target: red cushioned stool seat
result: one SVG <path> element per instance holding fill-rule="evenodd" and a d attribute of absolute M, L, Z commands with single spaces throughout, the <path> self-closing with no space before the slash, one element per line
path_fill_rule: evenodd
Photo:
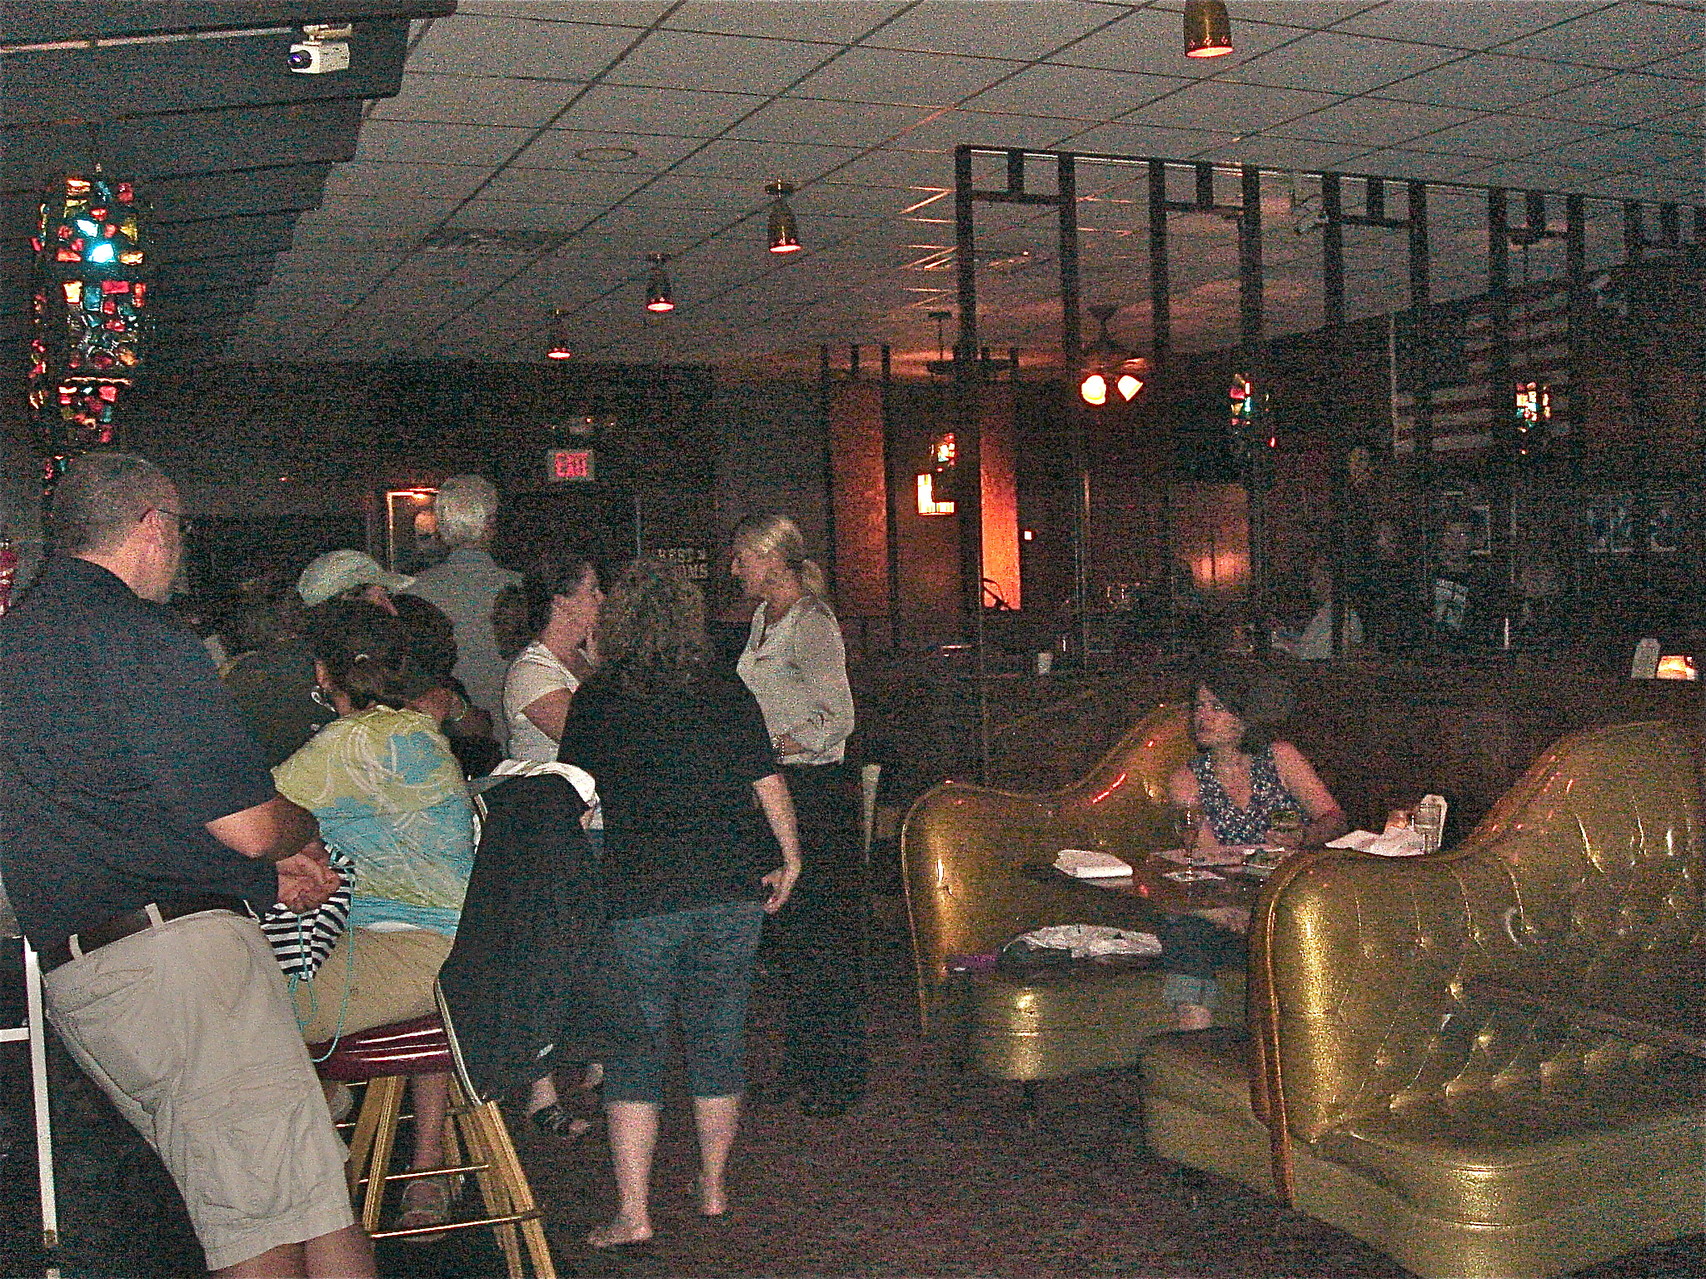
<path fill-rule="evenodd" d="M 322 1079 L 344 1083 L 364 1083 L 379 1076 L 406 1076 L 452 1072 L 454 1065 L 443 1024 L 437 1013 L 348 1035 L 330 1044 L 309 1045 L 309 1052 Z"/>
<path fill-rule="evenodd" d="M 333 1082 L 366 1086 L 350 1137 L 347 1177 L 352 1199 L 360 1192 L 359 1215 L 364 1230 L 373 1238 L 435 1235 L 443 1231 L 493 1226 L 510 1279 L 525 1279 L 524 1256 L 537 1279 L 555 1279 L 556 1273 L 534 1196 L 496 1101 L 481 1101 L 469 1079 L 441 1000 L 439 1013 L 343 1036 L 335 1043 L 309 1046 L 321 1078 Z M 390 1172 L 390 1166 L 408 1078 L 439 1073 L 450 1075 L 450 1102 L 445 1135 L 449 1164 L 439 1168 Z M 485 1215 L 410 1229 L 378 1230 L 385 1187 L 389 1181 L 472 1175 L 485 1205 Z"/>

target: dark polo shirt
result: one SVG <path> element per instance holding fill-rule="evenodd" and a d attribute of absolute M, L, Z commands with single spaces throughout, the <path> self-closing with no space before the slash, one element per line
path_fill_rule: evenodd
<path fill-rule="evenodd" d="M 276 793 L 257 746 L 246 732 L 199 639 L 161 606 L 141 599 L 108 569 L 63 555 L 50 560 L 21 603 L 0 621 L 0 872 L 23 930 L 41 950 L 120 912 L 204 892 L 247 898 L 263 910 L 277 897 L 272 866 L 245 857 L 210 836 L 204 823 L 262 804 Z"/>

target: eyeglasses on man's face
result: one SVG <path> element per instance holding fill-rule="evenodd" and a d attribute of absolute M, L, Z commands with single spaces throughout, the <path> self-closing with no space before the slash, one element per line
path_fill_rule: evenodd
<path fill-rule="evenodd" d="M 161 507 L 152 507 L 142 513 L 139 519 L 146 519 L 148 514 L 156 512 L 174 518 L 175 526 L 181 537 L 190 537 L 196 532 L 196 526 L 194 521 L 181 512 Z"/>

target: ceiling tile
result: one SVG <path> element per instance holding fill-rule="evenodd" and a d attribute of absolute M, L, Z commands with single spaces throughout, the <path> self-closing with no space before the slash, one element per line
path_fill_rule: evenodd
<path fill-rule="evenodd" d="M 1007 58 L 1025 61 L 1040 58 L 1121 16 L 1125 7 L 1113 4 L 1075 3 L 1068 0 L 1030 0 L 1026 3 L 968 4 L 961 0 L 927 0 L 882 27 L 865 41 L 866 46 Z"/>
<path fill-rule="evenodd" d="M 1696 50 L 1706 43 L 1706 11 L 1649 3 L 1621 3 L 1559 24 L 1504 45 L 1505 51 L 1524 55 L 1599 66 L 1633 67 L 1665 52 Z"/>
<path fill-rule="evenodd" d="M 1284 138 L 1319 138 L 1320 142 L 1360 143 L 1366 147 L 1392 147 L 1429 131 L 1438 130 L 1472 119 L 1472 113 L 1449 107 L 1420 106 L 1414 102 L 1388 102 L 1377 97 L 1361 97 L 1352 101 L 1321 109 L 1268 131 Z"/>
<path fill-rule="evenodd" d="M 1055 63 L 1194 78 L 1222 73 L 1266 51 L 1298 37 L 1298 29 L 1255 23 L 1234 23 L 1235 53 L 1216 59 L 1195 59 L 1185 56 L 1182 20 L 1180 11 L 1143 8 L 1130 13 L 1112 26 L 1095 32 L 1049 59 Z"/>
<path fill-rule="evenodd" d="M 365 191 L 358 195 L 336 195 L 325 197 L 318 208 L 305 212 L 298 221 L 297 227 L 314 225 L 428 227 L 435 226 L 456 209 L 461 199 L 428 198 L 412 193 L 406 196 Z"/>
<path fill-rule="evenodd" d="M 1167 97 L 1138 108 L 1120 118 L 1120 123 L 1207 129 L 1234 134 L 1256 133 L 1336 102 L 1335 95 L 1284 88 L 1271 88 L 1213 80 L 1198 81 Z"/>
<path fill-rule="evenodd" d="M 708 143 L 696 153 L 678 162 L 680 172 L 744 178 L 758 182 L 779 174 L 785 174 L 797 184 L 811 182 L 840 167 L 859 153 L 855 149 L 755 141 L 719 140 Z"/>
<path fill-rule="evenodd" d="M 1483 110 L 1503 110 L 1605 76 L 1603 71 L 1494 54 L 1478 54 L 1382 88 L 1381 97 Z"/>
<path fill-rule="evenodd" d="M 1652 76 L 1641 73 L 1620 73 L 1571 90 L 1535 100 L 1522 107 L 1525 114 L 1599 123 L 1608 119 L 1640 120 L 1665 116 L 1680 110 L 1698 109 L 1702 102 L 1702 82 Z"/>
<path fill-rule="evenodd" d="M 964 103 L 967 108 L 1001 113 L 1075 117 L 1100 123 L 1118 117 L 1137 106 L 1182 87 L 1189 82 L 1173 77 L 1142 75 L 1119 71 L 1045 64 L 1023 71 Z"/>
<path fill-rule="evenodd" d="M 1501 186 L 1523 191 L 1540 191 L 1570 193 L 1580 190 L 1598 176 L 1598 171 L 1571 165 L 1515 160 L 1500 162 L 1464 172 L 1465 179 L 1478 185 Z"/>
<path fill-rule="evenodd" d="M 1116 155 L 1182 160 L 1196 158 L 1206 147 L 1230 140 L 1235 135 L 1230 131 L 1218 131 L 1207 128 L 1183 129 L 1153 126 L 1139 122 L 1122 121 L 1089 129 L 1070 139 L 1066 149 Z"/>
<path fill-rule="evenodd" d="M 1547 159 L 1571 163 L 1591 164 L 1612 163 L 1638 165 L 1660 171 L 1671 165 L 1699 156 L 1699 148 L 1689 146 L 1687 141 L 1672 134 L 1630 128 L 1607 131 L 1585 139 L 1550 149 L 1544 153 Z"/>
<path fill-rule="evenodd" d="M 1014 148 L 1051 149 L 1063 139 L 1079 132 L 1084 128 L 1084 121 L 957 110 L 948 112 L 909 131 L 900 144 L 908 148 L 951 151 L 960 144 Z"/>
<path fill-rule="evenodd" d="M 1552 121 L 1509 115 L 1486 115 L 1470 121 L 1416 137 L 1409 142 L 1417 148 L 1458 154 L 1491 157 L 1519 158 L 1531 153 L 1578 140 L 1597 131 L 1594 126 L 1566 121 Z"/>
<path fill-rule="evenodd" d="M 1234 41 L 1237 41 L 1237 25 L 1241 19 L 1303 28 L 1325 28 L 1376 6 L 1377 0 L 1238 0 L 1232 7 L 1234 18 Z"/>
<path fill-rule="evenodd" d="M 1329 32 L 1313 34 L 1271 52 L 1255 57 L 1224 73 L 1219 78 L 1278 86 L 1302 86 L 1344 94 L 1362 93 L 1440 65 L 1460 56 L 1454 51 L 1428 45 Z"/>
<path fill-rule="evenodd" d="M 363 126 L 356 158 L 360 162 L 421 162 L 484 166 L 489 167 L 504 162 L 535 135 L 531 129 L 381 120 L 369 120 Z"/>
<path fill-rule="evenodd" d="M 926 106 L 948 106 L 981 91 L 1021 68 L 1019 63 L 912 52 L 852 48 L 792 91 L 799 96 Z"/>
<path fill-rule="evenodd" d="M 1239 138 L 1224 138 L 1204 147 L 1199 154 L 1204 158 L 1219 162 L 1293 170 L 1331 172 L 1352 157 L 1366 152 L 1366 145 L 1339 144 L 1258 134 Z"/>
<path fill-rule="evenodd" d="M 466 198 L 491 175 L 491 167 L 408 162 L 365 162 L 358 160 L 334 167 L 326 185 L 326 196 L 390 199 L 418 196 L 459 201 Z"/>
<path fill-rule="evenodd" d="M 1437 154 L 1401 148 L 1379 148 L 1364 152 L 1344 162 L 1339 171 L 1356 174 L 1369 174 L 1399 179 L 1444 181 L 1460 177 L 1466 172 L 1482 166 L 1483 162 L 1477 158 Z"/>
<path fill-rule="evenodd" d="M 669 173 L 652 180 L 630 197 L 627 202 L 631 207 L 644 208 L 696 209 L 737 215 L 768 209 L 770 200 L 763 189 L 768 179 L 765 175 L 719 176 L 700 173 Z M 805 207 L 800 197 L 796 197 L 797 213 Z"/>
<path fill-rule="evenodd" d="M 370 119 L 474 124 L 490 126 L 537 127 L 546 124 L 584 87 L 578 83 L 518 80 L 512 78 L 411 72 L 404 75 L 402 90 L 396 97 L 375 101 Z"/>
<path fill-rule="evenodd" d="M 480 199 L 470 203 L 490 206 L 499 213 L 503 204 L 609 204 L 620 200 L 641 186 L 651 175 L 627 169 L 615 171 L 601 167 L 583 166 L 577 169 L 553 169 L 510 166 L 501 172 L 482 190 Z M 505 225 L 503 221 L 491 222 L 470 221 L 467 225 Z"/>
<path fill-rule="evenodd" d="M 700 139 L 565 129 L 551 129 L 540 135 L 515 160 L 515 165 L 545 168 L 577 169 L 590 166 L 603 167 L 602 163 L 580 158 L 578 153 L 599 149 L 625 149 L 639 152 L 635 158 L 611 163 L 609 167 L 630 171 L 666 167 L 703 145 Z"/>
<path fill-rule="evenodd" d="M 834 181 L 868 185 L 910 188 L 937 188 L 951 190 L 954 184 L 954 166 L 952 157 L 943 153 L 894 149 L 886 149 L 863 155 L 836 169 L 831 177 Z"/>
<path fill-rule="evenodd" d="M 629 29 L 537 20 L 533 16 L 501 18 L 461 14 L 436 19 L 409 57 L 408 70 L 496 76 L 523 76 L 585 81 L 602 72 L 641 33 Z"/>
<path fill-rule="evenodd" d="M 840 41 L 856 39 L 906 7 L 895 0 L 852 2 L 845 0 L 772 0 L 766 3 L 704 3 L 692 0 L 671 12 L 662 24 L 671 28 L 736 35 L 768 36 L 807 41 Z"/>
<path fill-rule="evenodd" d="M 1696 51 L 1672 57 L 1662 57 L 1652 62 L 1640 64 L 1640 69 L 1650 74 L 1668 75 L 1686 79 L 1699 80 L 1706 74 L 1706 60 Z"/>
<path fill-rule="evenodd" d="M 1600 7 L 1604 0 L 1569 2 L 1562 0 L 1442 0 L 1394 0 L 1338 22 L 1336 30 L 1411 40 L 1469 50 L 1484 50 Z"/>
<path fill-rule="evenodd" d="M 612 69 L 609 78 L 614 83 L 663 86 L 704 91 L 776 93 L 790 88 L 795 81 L 821 63 L 833 50 L 801 42 L 660 30 L 654 32 Z"/>
<path fill-rule="evenodd" d="M 728 131 L 732 138 L 785 142 L 807 137 L 822 144 L 865 148 L 885 141 L 933 115 L 934 109 L 877 104 L 841 102 L 791 97 L 776 98 Z"/>
<path fill-rule="evenodd" d="M 674 7 L 669 0 L 458 0 L 457 15 L 487 15 L 543 21 L 571 21 L 617 25 L 647 26 Z"/>
<path fill-rule="evenodd" d="M 1642 127 L 1653 130 L 1660 130 L 1675 133 L 1691 139 L 1699 139 L 1706 134 L 1706 114 L 1700 109 L 1696 108 L 1655 118 L 1642 122 Z"/>
<path fill-rule="evenodd" d="M 578 229 L 611 206 L 612 202 L 588 202 L 581 203 L 553 202 L 542 199 L 532 202 L 481 199 L 467 202 L 449 221 L 450 228 L 474 228 L 528 232 L 559 231 L 565 234 Z"/>
<path fill-rule="evenodd" d="M 715 136 L 767 100 L 763 95 L 704 92 L 654 87 L 643 88 L 616 84 L 599 84 L 589 89 L 556 122 L 557 127 L 587 130 L 704 137 Z"/>

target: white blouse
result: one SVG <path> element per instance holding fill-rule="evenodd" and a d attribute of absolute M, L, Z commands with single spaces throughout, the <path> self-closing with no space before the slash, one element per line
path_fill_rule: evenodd
<path fill-rule="evenodd" d="M 823 600 L 805 595 L 773 622 L 767 618 L 766 605 L 761 602 L 752 619 L 748 643 L 737 663 L 738 674 L 759 703 L 771 738 L 791 735 L 805 750 L 781 758 L 786 764 L 822 764 L 842 761 L 855 722 L 853 701 L 845 667 L 845 653 L 841 632 L 833 611 Z"/>
<path fill-rule="evenodd" d="M 508 758 L 520 760 L 556 761 L 559 746 L 525 715 L 525 709 L 543 696 L 561 689 L 576 692 L 581 681 L 542 643 L 535 640 L 515 658 L 508 670 L 503 689 L 503 707 L 508 733 Z"/>

